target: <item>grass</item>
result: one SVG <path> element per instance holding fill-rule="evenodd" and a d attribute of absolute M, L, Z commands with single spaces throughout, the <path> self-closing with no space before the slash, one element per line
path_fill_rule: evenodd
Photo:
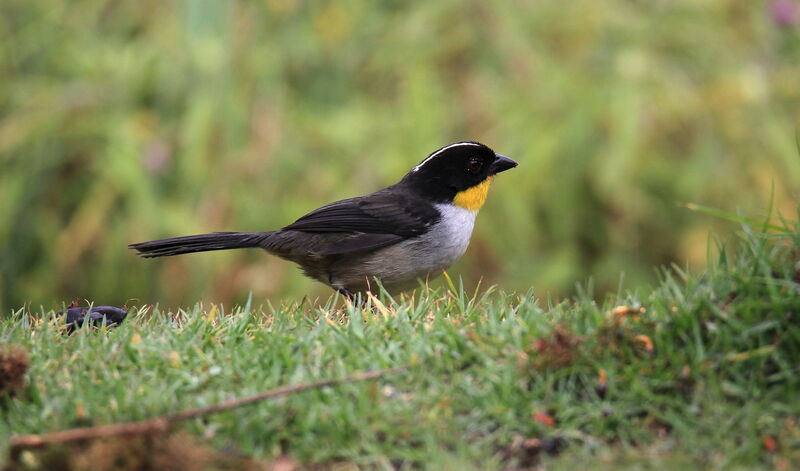
<path fill-rule="evenodd" d="M 203 445 L 265 459 L 287 456 L 307 465 L 378 468 L 471 469 L 521 468 L 543 462 L 553 469 L 596 468 L 646 468 L 789 469 L 800 464 L 797 391 L 800 386 L 800 276 L 797 265 L 800 240 L 796 231 L 771 236 L 750 231 L 734 244 L 719 248 L 706 273 L 690 274 L 678 269 L 664 270 L 655 288 L 617 295 L 596 304 L 589 288 L 572 301 L 537 300 L 533 293 L 512 294 L 492 289 L 469 292 L 451 284 L 441 289 L 419 289 L 413 297 L 369 299 L 363 308 L 331 300 L 322 305 L 306 301 L 256 308 L 249 305 L 229 311 L 218 305 L 198 305 L 184 311 L 140 308 L 119 329 L 86 331 L 64 337 L 52 312 L 35 314 L 23 309 L 0 321 L 0 345 L 16 344 L 29 352 L 28 384 L 16 397 L 1 399 L 0 442 L 15 434 L 142 419 L 251 394 L 277 386 L 343 376 L 359 371 L 410 365 L 410 369 L 378 380 L 311 391 L 188 422 L 182 428 Z M 16 469 L 41 469 L 42 458 L 28 456 Z"/>

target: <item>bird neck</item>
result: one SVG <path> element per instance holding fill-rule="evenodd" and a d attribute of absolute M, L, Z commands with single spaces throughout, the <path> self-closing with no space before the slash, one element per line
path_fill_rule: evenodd
<path fill-rule="evenodd" d="M 494 176 L 489 176 L 482 182 L 470 188 L 458 192 L 453 199 L 453 204 L 471 211 L 477 211 L 482 207 L 486 199 L 493 177 Z"/>

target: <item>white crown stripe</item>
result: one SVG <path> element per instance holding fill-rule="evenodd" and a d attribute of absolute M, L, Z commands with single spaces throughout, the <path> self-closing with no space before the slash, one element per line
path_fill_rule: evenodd
<path fill-rule="evenodd" d="M 476 143 L 470 142 L 458 142 L 460 143 L 455 143 L 444 147 L 435 152 L 430 155 L 419 164 L 412 169 L 413 172 L 417 172 L 422 166 L 435 157 L 441 153 L 451 148 L 458 146 L 475 146 L 480 147 L 481 145 Z"/>

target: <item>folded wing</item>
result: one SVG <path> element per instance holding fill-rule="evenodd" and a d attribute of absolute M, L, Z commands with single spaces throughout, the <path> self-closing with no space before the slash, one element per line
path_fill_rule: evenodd
<path fill-rule="evenodd" d="M 415 197 L 394 190 L 390 187 L 368 196 L 337 201 L 315 210 L 282 229 L 309 232 L 343 232 L 352 234 L 322 251 L 323 255 L 341 254 L 380 248 L 423 234 L 441 218 L 439 212 L 430 204 Z"/>

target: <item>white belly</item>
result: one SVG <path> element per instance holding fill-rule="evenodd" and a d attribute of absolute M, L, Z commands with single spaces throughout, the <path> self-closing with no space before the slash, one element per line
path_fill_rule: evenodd
<path fill-rule="evenodd" d="M 379 250 L 356 263 L 361 266 L 359 272 L 368 274 L 369 278 L 378 278 L 389 291 L 399 291 L 417 286 L 417 279 L 433 278 L 440 275 L 442 271 L 454 263 L 467 249 L 473 229 L 477 212 L 448 204 L 435 205 L 443 217 L 425 234 Z M 347 280 L 337 277 L 350 291 L 359 291 L 365 289 L 363 277 Z"/>
<path fill-rule="evenodd" d="M 474 225 L 477 212 L 465 209 L 457 206 L 446 204 L 435 205 L 442 215 L 440 221 L 427 233 L 419 238 L 417 245 L 420 252 L 425 254 L 431 267 L 431 269 L 440 270 L 448 267 L 464 254 L 469 244 Z"/>

